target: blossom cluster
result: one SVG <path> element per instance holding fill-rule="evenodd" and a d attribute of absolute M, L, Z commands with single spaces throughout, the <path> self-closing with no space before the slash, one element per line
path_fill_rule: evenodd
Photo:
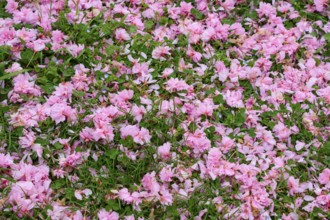
<path fill-rule="evenodd" d="M 121 0 L 38 0 L 7 0 L 0 3 L 0 190 L 0 215 L 12 219 L 20 218 L 62 220 L 78 220 L 209 219 L 275 220 L 330 219 L 330 4 L 326 0 L 303 1 L 262 1 L 232 0 L 219 1 Z"/>

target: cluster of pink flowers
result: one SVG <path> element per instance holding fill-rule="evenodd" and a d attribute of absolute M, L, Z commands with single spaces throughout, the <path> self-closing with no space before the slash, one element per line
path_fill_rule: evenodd
<path fill-rule="evenodd" d="M 330 64 L 329 60 L 330 4 L 323 0 L 297 2 L 279 1 L 266 2 L 241 0 L 205 1 L 132 0 L 128 1 L 74 0 L 51 0 L 29 1 L 6 0 L 0 7 L 0 55 L 6 59 L 0 62 L 0 113 L 5 112 L 0 118 L 0 189 L 4 190 L 0 197 L 0 212 L 7 216 L 75 220 L 98 219 L 104 220 L 182 219 L 207 219 L 215 213 L 225 219 L 265 219 L 278 218 L 285 220 L 312 219 L 328 219 L 330 210 L 330 172 L 329 166 L 330 110 Z"/>
<path fill-rule="evenodd" d="M 51 200 L 52 190 L 50 186 L 51 181 L 49 177 L 49 167 L 45 165 L 36 166 L 26 163 L 22 161 L 19 163 L 14 163 L 15 157 L 12 157 L 9 155 L 0 154 L 0 160 L 1 158 L 0 166 L 2 174 L 1 183 L 0 188 L 3 189 L 9 186 L 11 186 L 6 203 L 11 204 L 13 211 L 17 213 L 18 216 L 31 215 L 35 207 L 45 207 L 49 202 Z M 12 178 L 15 182 L 11 185 L 9 181 Z M 7 173 L 8 168 L 10 170 Z"/>

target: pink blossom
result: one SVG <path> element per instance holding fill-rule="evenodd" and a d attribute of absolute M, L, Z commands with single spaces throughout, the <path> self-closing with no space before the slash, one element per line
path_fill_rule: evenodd
<path fill-rule="evenodd" d="M 139 106 L 139 107 L 135 105 L 134 105 L 132 109 L 132 115 L 133 115 L 135 120 L 139 122 L 142 120 L 143 115 L 147 112 L 144 106 Z"/>
<path fill-rule="evenodd" d="M 204 42 L 208 42 L 210 40 L 216 35 L 216 33 L 214 29 L 215 28 L 210 27 L 206 29 L 203 33 L 201 37 L 201 38 Z"/>
<path fill-rule="evenodd" d="M 242 92 L 238 90 L 239 91 L 233 91 L 227 90 L 227 91 L 224 95 L 226 102 L 229 106 L 239 108 L 243 108 L 244 106 Z"/>
<path fill-rule="evenodd" d="M 282 122 L 278 122 L 278 124 L 274 126 L 273 130 L 275 133 L 276 137 L 280 139 L 281 140 L 286 140 L 289 136 L 290 138 L 291 133 L 290 129 L 287 128 Z"/>
<path fill-rule="evenodd" d="M 289 190 L 290 195 L 293 195 L 297 193 L 301 193 L 305 191 L 304 190 L 301 186 L 299 182 L 299 179 L 295 179 L 294 177 L 290 176 L 288 180 L 288 184 Z"/>
<path fill-rule="evenodd" d="M 152 52 L 152 56 L 154 59 L 158 59 L 162 61 L 166 60 L 165 57 L 166 55 L 170 55 L 170 47 L 166 46 L 159 46 L 155 48 Z"/>
<path fill-rule="evenodd" d="M 35 77 L 27 73 L 23 74 L 20 74 L 16 76 L 13 80 L 14 87 L 12 91 L 10 92 L 9 92 L 8 96 L 11 97 L 11 101 L 15 102 L 23 100 L 20 98 L 19 97 L 20 94 L 24 94 L 34 96 L 40 96 L 41 94 L 41 90 L 39 86 L 35 85 Z"/>
<path fill-rule="evenodd" d="M 166 83 L 166 90 L 171 91 L 169 92 L 173 92 L 185 90 L 189 90 L 190 88 L 190 87 L 184 80 L 180 80 L 176 78 L 173 78 L 169 79 Z"/>
<path fill-rule="evenodd" d="M 74 57 L 78 57 L 84 49 L 84 45 L 79 44 L 79 45 L 74 44 L 70 44 L 66 46 L 66 48 L 70 54 Z"/>
<path fill-rule="evenodd" d="M 77 115 L 76 110 L 72 108 L 66 104 L 62 103 L 57 103 L 53 105 L 53 106 L 49 108 L 49 112 L 48 114 L 58 125 L 60 122 L 64 122 L 66 120 L 75 122 L 77 119 Z"/>
<path fill-rule="evenodd" d="M 125 90 L 127 89 L 123 90 L 119 92 L 118 93 L 118 98 L 125 102 L 129 100 L 133 97 L 134 92 L 131 90 Z"/>
<path fill-rule="evenodd" d="M 7 3 L 6 7 L 5 8 L 8 13 L 12 13 L 18 9 L 18 3 L 14 0 L 8 0 Z"/>
<path fill-rule="evenodd" d="M 167 160 L 171 159 L 172 156 L 170 151 L 171 147 L 171 144 L 168 142 L 165 143 L 159 147 L 158 148 L 158 154 L 161 158 L 161 159 L 166 161 Z"/>
<path fill-rule="evenodd" d="M 191 4 L 192 3 L 187 3 L 183 1 L 179 3 L 181 4 L 180 5 L 181 13 L 182 13 L 186 15 L 190 14 L 190 12 L 193 7 Z"/>
<path fill-rule="evenodd" d="M 208 150 L 211 146 L 211 143 L 209 139 L 208 139 L 203 131 L 199 129 L 198 129 L 193 133 L 185 133 L 184 135 L 186 139 L 186 145 L 193 149 L 193 150 L 195 154 L 203 153 L 203 152 Z"/>
<path fill-rule="evenodd" d="M 33 42 L 33 48 L 35 52 L 44 50 L 46 46 L 45 45 L 45 41 L 39 39 Z"/>
<path fill-rule="evenodd" d="M 160 171 L 159 176 L 161 181 L 164 182 L 171 182 L 172 180 L 172 178 L 174 175 L 173 171 L 169 168 L 165 168 L 165 167 Z"/>
<path fill-rule="evenodd" d="M 19 63 L 15 62 L 16 63 L 13 63 L 11 67 L 5 70 L 6 73 L 16 72 L 22 70 L 22 68 Z"/>
<path fill-rule="evenodd" d="M 115 34 L 115 38 L 119 41 L 126 41 L 131 39 L 130 35 L 128 34 L 126 30 L 122 28 L 118 28 L 117 30 L 116 28 Z"/>
<path fill-rule="evenodd" d="M 221 148 L 224 153 L 226 153 L 230 150 L 231 150 L 235 143 L 234 140 L 233 140 L 230 138 L 226 136 L 224 137 L 223 137 L 221 142 L 222 146 L 222 148 Z"/>
<path fill-rule="evenodd" d="M 125 137 L 130 136 L 133 138 L 134 142 L 141 144 L 149 143 L 151 138 L 151 137 L 148 130 L 144 128 L 138 129 L 140 128 L 136 125 L 129 125 L 124 127 L 123 126 L 120 130 L 122 139 L 123 138 L 127 138 Z"/>
<path fill-rule="evenodd" d="M 160 199 L 159 199 L 161 204 L 164 205 L 169 206 L 173 204 L 173 195 L 167 190 L 163 188 L 160 191 Z"/>
<path fill-rule="evenodd" d="M 155 177 L 155 172 L 151 172 L 153 173 L 149 173 L 145 174 L 141 182 L 142 182 L 143 187 L 149 192 L 152 194 L 158 193 L 160 190 L 160 186 Z"/>
<path fill-rule="evenodd" d="M 165 68 L 163 72 L 163 73 L 162 77 L 165 78 L 166 78 L 174 72 L 175 71 L 171 68 Z"/>
<path fill-rule="evenodd" d="M 323 170 L 322 173 L 321 172 L 318 179 L 320 183 L 325 185 L 330 186 L 330 169 L 327 168 Z"/>
<path fill-rule="evenodd" d="M 122 188 L 124 189 L 119 190 L 118 194 L 120 199 L 128 203 L 134 202 L 133 201 L 134 199 L 128 191 L 128 189 L 126 188 Z"/>
<path fill-rule="evenodd" d="M 265 16 L 269 17 L 275 15 L 276 15 L 276 10 L 271 4 L 267 3 L 260 2 L 259 5 L 259 9 L 255 10 L 258 12 L 259 17 Z"/>
<path fill-rule="evenodd" d="M 322 12 L 326 6 L 328 1 L 324 0 L 314 0 L 314 3 L 316 7 L 316 9 L 318 12 Z"/>
<path fill-rule="evenodd" d="M 109 212 L 103 209 L 99 211 L 97 215 L 99 219 L 100 220 L 119 220 L 119 214 L 117 212 L 111 211 Z"/>

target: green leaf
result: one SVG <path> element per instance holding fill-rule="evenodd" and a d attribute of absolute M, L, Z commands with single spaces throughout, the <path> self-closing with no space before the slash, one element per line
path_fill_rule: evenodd
<path fill-rule="evenodd" d="M 322 148 L 321 146 L 319 153 L 320 153 L 324 155 L 330 156 L 330 141 L 328 141 L 322 145 L 324 146 Z"/>
<path fill-rule="evenodd" d="M 195 122 L 191 122 L 188 127 L 190 131 L 195 132 L 195 131 L 197 128 L 197 126 Z"/>
<path fill-rule="evenodd" d="M 0 81 L 1 80 L 9 79 L 18 75 L 28 70 L 24 69 L 22 70 L 10 73 L 0 77 Z"/>
<path fill-rule="evenodd" d="M 116 157 L 121 153 L 117 150 L 115 149 L 111 149 L 104 154 L 109 157 L 111 159 L 116 159 Z"/>
<path fill-rule="evenodd" d="M 54 147 L 58 150 L 62 149 L 63 147 L 63 145 L 58 142 L 57 141 L 54 145 Z"/>
<path fill-rule="evenodd" d="M 330 33 L 328 33 L 324 35 L 325 40 L 328 42 L 330 42 Z"/>
<path fill-rule="evenodd" d="M 105 50 L 105 51 L 107 54 L 107 55 L 111 56 L 115 53 L 117 48 L 115 47 L 117 46 L 112 45 L 108 46 Z"/>
<path fill-rule="evenodd" d="M 165 25 L 169 22 L 169 18 L 165 17 L 161 17 L 159 21 L 160 25 Z"/>
<path fill-rule="evenodd" d="M 216 105 L 223 104 L 225 102 L 222 95 L 220 94 L 216 96 L 213 98 L 213 100 L 214 104 L 218 104 Z"/>
<path fill-rule="evenodd" d="M 243 125 L 246 119 L 246 116 L 245 109 L 239 109 L 235 115 L 235 124 L 236 126 L 240 126 Z"/>
<path fill-rule="evenodd" d="M 151 20 L 147 20 L 145 23 L 145 29 L 147 30 L 152 29 L 153 25 L 154 27 L 154 22 Z"/>
<path fill-rule="evenodd" d="M 236 22 L 234 21 L 236 20 L 232 19 L 225 18 L 220 21 L 224 24 L 228 24 L 231 25 Z"/>
<path fill-rule="evenodd" d="M 84 96 L 85 92 L 81 91 L 74 90 L 73 93 L 75 96 L 82 98 Z"/>
<path fill-rule="evenodd" d="M 195 16 L 197 20 L 200 20 L 204 18 L 204 14 L 202 13 L 198 10 L 194 8 L 191 9 L 191 14 Z"/>
<path fill-rule="evenodd" d="M 130 26 L 129 28 L 129 32 L 132 33 L 138 32 L 137 31 L 137 27 L 135 26 Z"/>
<path fill-rule="evenodd" d="M 107 203 L 107 207 L 105 207 L 109 210 L 113 210 L 116 211 L 120 210 L 120 205 L 118 201 L 114 200 L 108 200 Z"/>

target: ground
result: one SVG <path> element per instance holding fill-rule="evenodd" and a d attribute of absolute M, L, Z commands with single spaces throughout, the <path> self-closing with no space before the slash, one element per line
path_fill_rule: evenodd
<path fill-rule="evenodd" d="M 124 0 L 118 1 L 82 0 L 8 0 L 0 3 L 0 216 L 5 219 L 37 219 L 66 220 L 99 219 L 103 220 L 182 219 L 261 219 L 301 220 L 306 219 L 330 219 L 330 33 L 330 2 L 326 0 L 282 1 L 237 0 L 215 1 Z"/>

